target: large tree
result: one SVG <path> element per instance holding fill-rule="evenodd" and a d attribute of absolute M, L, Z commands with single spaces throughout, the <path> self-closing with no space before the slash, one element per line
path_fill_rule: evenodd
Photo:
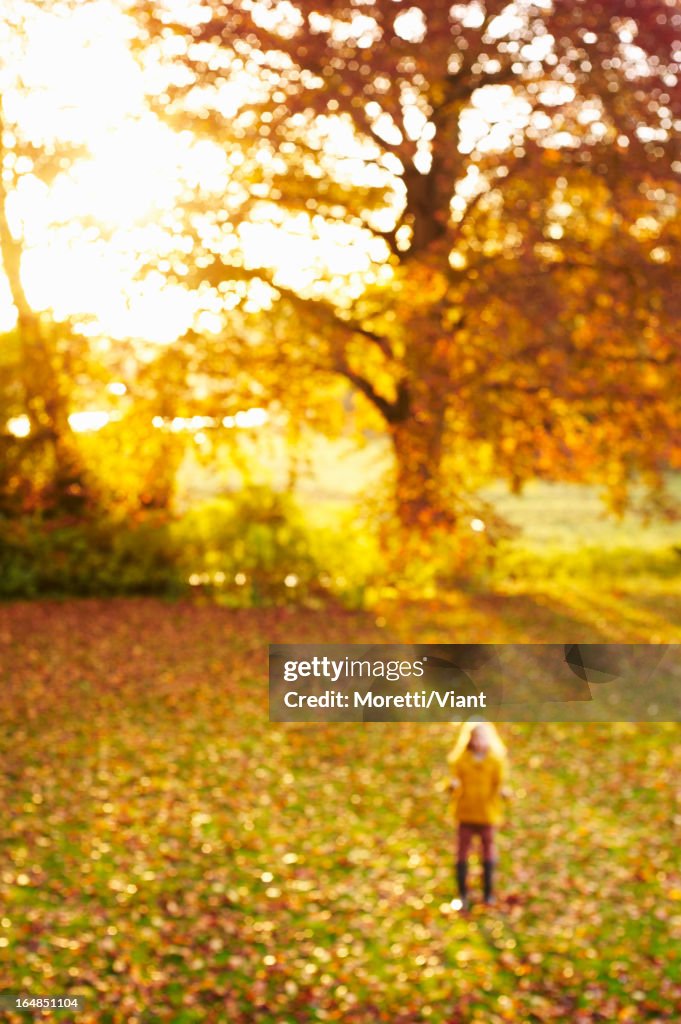
<path fill-rule="evenodd" d="M 9 512 L 42 510 L 80 512 L 89 502 L 85 471 L 69 423 L 70 399 L 74 379 L 83 371 L 87 357 L 85 339 L 69 321 L 56 322 L 49 311 L 36 310 L 26 289 L 25 256 L 29 245 L 19 197 L 30 189 L 46 189 L 85 152 L 82 145 L 27 123 L 24 115 L 38 91 L 25 64 L 31 31 L 42 16 L 68 14 L 70 4 L 62 2 L 39 3 L 34 0 L 11 0 L 2 11 L 0 25 L 3 59 L 0 68 L 0 262 L 16 314 L 16 327 L 3 337 L 0 349 L 0 511 Z M 15 437 L 7 431 L 5 419 L 19 415 L 27 417 L 27 436 Z"/>
<path fill-rule="evenodd" d="M 631 476 L 640 473 L 653 484 L 681 455 L 678 389 L 680 299 L 672 272 L 679 253 L 681 13 L 677 4 L 655 0 L 561 0 L 411 4 L 397 0 L 200 0 L 185 7 L 160 1 L 136 4 L 156 54 L 170 53 L 177 69 L 159 97 L 167 115 L 238 154 L 225 203 L 203 205 L 201 246 L 188 277 L 221 288 L 238 278 L 262 278 L 287 309 L 288 343 L 282 345 L 278 330 L 237 350 L 238 357 L 278 365 L 282 381 L 292 372 L 342 375 L 367 399 L 384 424 L 394 446 L 400 519 L 410 526 L 453 521 L 465 506 L 473 465 L 482 461 L 517 484 L 532 476 L 604 480 L 615 502 L 622 502 Z M 246 228 L 267 218 L 281 225 L 282 245 L 292 218 L 319 241 L 341 226 L 355 232 L 347 241 L 370 255 L 365 273 L 344 278 L 324 264 L 296 283 L 280 253 L 248 250 Z"/>

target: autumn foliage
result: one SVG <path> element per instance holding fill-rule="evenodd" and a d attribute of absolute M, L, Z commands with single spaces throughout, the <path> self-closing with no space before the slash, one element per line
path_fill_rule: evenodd
<path fill-rule="evenodd" d="M 255 279 L 268 284 L 274 305 L 272 319 L 245 350 L 232 334 L 232 359 L 248 359 L 254 373 L 279 394 L 287 390 L 280 374 L 307 375 L 311 397 L 329 375 L 341 375 L 366 401 L 392 442 L 396 462 L 395 495 L 402 522 L 412 527 L 455 522 L 470 506 L 471 479 L 490 466 L 518 487 L 532 477 L 604 481 L 615 508 L 623 506 L 633 476 L 658 487 L 664 467 L 679 464 L 678 337 L 679 296 L 672 269 L 679 247 L 679 161 L 678 12 L 659 1 L 585 3 L 557 0 L 551 4 L 399 4 L 391 0 L 302 3 L 201 0 L 182 15 L 173 4 L 138 3 L 144 37 L 175 69 L 158 101 L 164 116 L 240 154 L 226 201 L 197 197 L 200 219 L 187 218 L 200 254 L 188 279 L 224 291 Z M 282 226 L 279 245 L 286 250 L 286 218 L 293 218 L 321 242 L 343 226 L 347 243 L 361 238 L 372 256 L 362 277 L 347 281 L 321 258 L 295 281 L 273 252 L 256 259 L 241 247 L 250 226 L 266 218 Z M 251 75 L 256 81 L 250 95 L 230 106 L 230 78 Z"/>

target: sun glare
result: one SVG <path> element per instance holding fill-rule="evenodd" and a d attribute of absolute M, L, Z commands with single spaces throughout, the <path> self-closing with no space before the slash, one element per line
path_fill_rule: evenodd
<path fill-rule="evenodd" d="M 23 278 L 29 300 L 36 310 L 49 310 L 58 320 L 76 316 L 87 334 L 114 339 L 138 338 L 155 343 L 170 343 L 192 326 L 218 331 L 222 312 L 234 304 L 234 295 L 225 293 L 221 309 L 198 289 L 191 290 L 167 278 L 173 258 L 191 267 L 191 242 L 182 233 L 179 212 L 186 194 L 197 187 L 223 197 L 227 206 L 241 201 L 233 153 L 215 143 L 171 130 L 150 112 L 145 104 L 146 74 L 129 52 L 130 23 L 114 0 L 94 0 L 87 4 L 58 14 L 33 8 L 20 34 L 0 20 L 0 41 L 7 55 L 0 74 L 5 116 L 38 145 L 64 139 L 84 148 L 83 154 L 48 187 L 27 167 L 12 167 L 17 183 L 7 207 L 12 230 L 23 239 Z M 282 287 L 354 300 L 368 284 L 390 279 L 388 246 L 356 224 L 332 223 L 311 213 L 292 218 L 263 194 L 237 235 L 216 240 L 216 253 L 238 244 L 249 267 L 267 266 Z M 339 176 L 352 185 L 389 186 L 403 170 L 398 160 L 376 162 L 377 148 L 358 139 L 340 117 L 321 117 L 316 128 L 325 150 L 337 160 Z M 463 151 L 505 148 L 527 118 L 527 109 L 510 91 L 482 90 L 462 119 Z M 401 128 L 374 103 L 377 133 L 401 138 L 402 129 L 418 145 L 417 169 L 425 173 L 430 165 L 430 142 L 434 130 L 415 95 Z M 259 90 L 258 71 L 242 67 L 225 78 L 222 100 L 232 114 Z M 398 17 L 399 34 L 406 40 L 418 40 L 426 29 L 420 9 L 411 6 Z M 15 319 L 7 282 L 0 279 L 0 330 L 9 330 Z M 390 230 L 395 211 L 389 205 L 367 214 L 367 222 L 376 230 Z M 249 291 L 246 309 L 264 308 L 272 300 L 266 289 L 259 297 Z M 186 15 L 191 5 L 178 3 Z M 394 202 L 401 202 L 398 185 Z"/>
<path fill-rule="evenodd" d="M 141 262 L 172 247 L 173 211 L 185 189 L 200 181 L 204 189 L 224 186 L 228 162 L 218 146 L 193 140 L 185 133 L 175 133 L 145 109 L 144 78 L 128 49 L 128 23 L 120 9 L 106 0 L 99 0 L 61 15 L 34 12 L 23 28 L 23 46 L 15 45 L 3 74 L 3 106 L 6 119 L 21 126 L 21 133 L 40 144 L 63 140 L 84 148 L 83 155 L 48 188 L 26 166 L 7 205 L 12 231 L 24 241 L 22 273 L 29 301 L 37 309 L 49 309 L 60 320 L 73 315 L 86 319 L 86 331 L 116 338 L 140 337 L 153 342 L 171 342 L 192 323 L 198 298 L 157 273 L 142 282 L 136 279 Z M 5 280 L 0 283 L 0 329 L 9 330 L 16 319 Z"/>

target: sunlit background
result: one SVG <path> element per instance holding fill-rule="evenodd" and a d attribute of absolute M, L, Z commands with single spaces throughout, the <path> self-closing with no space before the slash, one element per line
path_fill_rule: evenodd
<path fill-rule="evenodd" d="M 25 168 L 11 207 L 13 226 L 26 239 L 25 284 L 30 299 L 37 309 L 51 309 L 57 318 L 78 315 L 91 319 L 90 330 L 110 338 L 138 337 L 163 343 L 175 339 L 191 322 L 196 303 L 188 293 L 153 279 L 136 285 L 137 254 L 162 246 L 164 226 L 185 181 L 224 179 L 224 162 L 217 146 L 196 145 L 172 131 L 145 110 L 143 77 L 129 50 L 130 27 L 117 5 L 98 1 L 59 15 L 36 10 L 19 38 L 4 23 L 3 90 L 5 112 L 37 140 L 65 139 L 87 148 L 87 154 L 56 180 L 51 189 L 44 186 Z M 6 288 L 2 300 L 2 326 L 8 330 L 15 318 Z M 15 89 L 20 75 L 22 89 Z"/>

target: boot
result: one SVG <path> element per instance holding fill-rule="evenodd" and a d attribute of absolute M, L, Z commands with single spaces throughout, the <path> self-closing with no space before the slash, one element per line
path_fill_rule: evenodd
<path fill-rule="evenodd" d="M 484 860 L 483 865 L 484 893 L 484 900 L 485 904 L 490 904 L 494 902 L 494 874 L 495 862 L 491 860 Z"/>
<path fill-rule="evenodd" d="M 456 861 L 456 875 L 459 895 L 463 909 L 468 909 L 469 905 L 467 883 L 468 865 L 466 861 Z"/>

